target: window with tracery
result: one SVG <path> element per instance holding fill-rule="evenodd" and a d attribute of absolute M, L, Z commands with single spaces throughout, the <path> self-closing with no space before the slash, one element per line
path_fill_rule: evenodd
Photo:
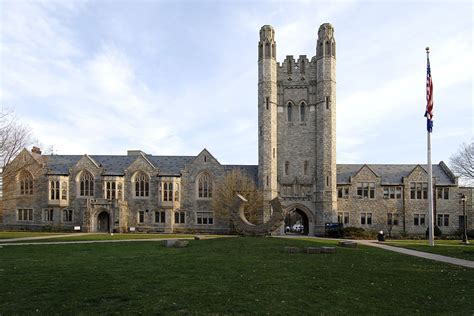
<path fill-rule="evenodd" d="M 22 171 L 19 177 L 20 187 L 20 194 L 23 195 L 32 195 L 33 193 L 33 178 L 31 174 L 27 171 Z"/>
<path fill-rule="evenodd" d="M 306 107 L 305 103 L 303 103 L 305 102 L 301 103 L 300 108 L 300 119 L 301 121 L 305 121 Z"/>
<path fill-rule="evenodd" d="M 83 171 L 80 178 L 80 196 L 94 196 L 94 179 L 91 173 L 87 171 Z"/>
<path fill-rule="evenodd" d="M 212 180 L 208 174 L 204 173 L 205 174 L 200 175 L 198 181 L 198 197 L 201 198 L 212 198 Z"/>
<path fill-rule="evenodd" d="M 148 176 L 145 173 L 141 172 L 135 177 L 135 196 L 138 197 L 148 197 L 149 195 L 149 180 Z"/>
<path fill-rule="evenodd" d="M 287 110 L 287 118 L 288 122 L 291 122 L 292 120 L 292 112 L 293 106 L 292 108 L 292 103 L 290 103 L 292 102 L 288 103 Z"/>

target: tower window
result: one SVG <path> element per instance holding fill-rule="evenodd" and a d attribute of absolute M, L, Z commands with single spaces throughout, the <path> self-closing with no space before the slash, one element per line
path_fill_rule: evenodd
<path fill-rule="evenodd" d="M 265 46 L 265 57 L 271 57 L 271 52 L 269 43 L 266 43 Z"/>
<path fill-rule="evenodd" d="M 290 164 L 287 160 L 285 163 L 285 168 L 284 166 L 285 171 L 285 175 L 288 175 L 289 173 L 289 166 Z"/>
<path fill-rule="evenodd" d="M 266 185 L 269 186 L 269 176 L 266 176 Z"/>
<path fill-rule="evenodd" d="M 288 103 L 287 110 L 287 118 L 288 122 L 291 122 L 292 120 L 292 103 L 290 103 L 292 102 Z"/>
<path fill-rule="evenodd" d="M 276 156 L 276 151 L 274 147 L 273 149 L 273 158 L 277 157 Z"/>
<path fill-rule="evenodd" d="M 275 44 L 272 44 L 272 57 L 275 58 L 276 58 L 276 49 Z"/>
<path fill-rule="evenodd" d="M 326 45 L 326 55 L 329 56 L 331 55 L 331 47 L 329 42 L 327 40 Z"/>
<path fill-rule="evenodd" d="M 304 161 L 303 171 L 304 175 L 307 175 L 308 167 L 308 161 Z"/>
<path fill-rule="evenodd" d="M 300 119 L 301 121 L 305 121 L 305 115 L 306 107 L 304 101 L 302 104 L 301 102 L 300 109 Z"/>
<path fill-rule="evenodd" d="M 266 108 L 268 111 L 269 107 L 269 97 L 266 97 Z"/>
<path fill-rule="evenodd" d="M 330 96 L 326 96 L 325 99 L 326 109 L 330 109 Z"/>
<path fill-rule="evenodd" d="M 328 175 L 326 178 L 326 186 L 329 186 L 330 178 Z"/>

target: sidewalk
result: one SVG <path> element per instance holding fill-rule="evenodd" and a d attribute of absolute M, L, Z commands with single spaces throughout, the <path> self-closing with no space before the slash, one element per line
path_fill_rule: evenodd
<path fill-rule="evenodd" d="M 474 261 L 467 260 L 456 258 L 435 254 L 424 252 L 403 248 L 391 246 L 380 243 L 376 241 L 362 240 L 355 240 L 357 243 L 373 247 L 375 247 L 391 251 L 409 255 L 427 259 L 457 265 L 470 268 L 474 268 Z"/>
<path fill-rule="evenodd" d="M 53 235 L 42 236 L 30 237 L 12 238 L 4 239 L 0 239 L 0 243 L 6 243 L 20 241 L 26 241 L 35 240 L 48 239 L 66 237 L 70 237 L 79 236 L 87 234 L 88 233 L 67 233 L 69 234 Z"/>

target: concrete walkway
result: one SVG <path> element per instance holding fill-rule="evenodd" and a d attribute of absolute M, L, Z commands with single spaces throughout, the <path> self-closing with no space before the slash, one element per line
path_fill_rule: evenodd
<path fill-rule="evenodd" d="M 362 240 L 355 240 L 357 243 L 369 246 L 383 249 L 395 252 L 427 259 L 457 265 L 470 268 L 474 268 L 474 261 L 450 257 L 436 254 L 418 251 L 399 247 L 390 246 L 376 241 Z"/>
<path fill-rule="evenodd" d="M 181 238 L 165 238 L 143 239 L 128 239 L 106 240 L 94 240 L 72 241 L 63 241 L 49 242 L 51 241 L 45 242 L 24 242 L 4 243 L 0 243 L 0 247 L 7 246 L 16 246 L 39 245 L 51 245 L 74 244 L 81 244 L 104 243 L 109 243 L 132 242 L 139 242 L 148 241 L 152 242 L 170 240 L 191 240 L 195 237 L 183 237 Z"/>

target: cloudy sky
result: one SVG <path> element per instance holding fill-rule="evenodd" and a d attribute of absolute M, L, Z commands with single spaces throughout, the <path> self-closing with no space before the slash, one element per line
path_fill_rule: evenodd
<path fill-rule="evenodd" d="M 433 161 L 448 160 L 462 142 L 470 142 L 473 136 L 473 1 L 222 1 L 15 1 L 1 0 L 0 5 L 0 106 L 12 108 L 23 122 L 31 127 L 34 135 L 44 146 L 53 145 L 56 154 L 125 154 L 127 149 L 139 149 L 155 155 L 195 155 L 206 147 L 221 163 L 257 164 L 257 53 L 258 31 L 263 24 L 270 24 L 276 29 L 277 59 L 281 62 L 287 54 L 314 56 L 318 25 L 328 21 L 334 26 L 337 45 L 337 163 L 426 163 L 425 95 L 426 63 L 425 46 L 431 46 L 431 62 L 434 85 L 435 123 L 433 138 Z"/>

